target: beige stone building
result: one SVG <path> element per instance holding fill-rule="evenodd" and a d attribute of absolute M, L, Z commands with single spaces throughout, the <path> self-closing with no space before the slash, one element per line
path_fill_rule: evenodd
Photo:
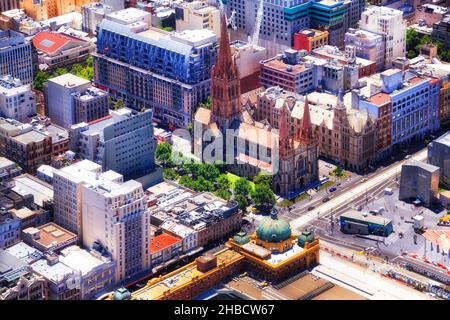
<path fill-rule="evenodd" d="M 319 146 L 319 155 L 337 161 L 346 168 L 357 171 L 364 171 L 374 158 L 376 150 L 376 124 L 366 111 L 362 111 L 351 107 L 350 102 L 346 107 L 343 95 L 336 96 L 326 93 L 313 92 L 307 96 L 312 127 Z M 274 126 L 279 126 L 280 119 L 277 115 L 279 109 L 288 104 L 290 111 L 290 133 L 297 137 L 300 133 L 300 126 L 304 112 L 305 98 L 291 92 L 285 91 L 278 87 L 272 87 L 263 92 L 258 94 L 257 101 L 253 107 L 255 110 L 253 114 L 255 120 L 270 119 Z M 347 101 L 351 98 L 349 93 L 347 97 Z"/>

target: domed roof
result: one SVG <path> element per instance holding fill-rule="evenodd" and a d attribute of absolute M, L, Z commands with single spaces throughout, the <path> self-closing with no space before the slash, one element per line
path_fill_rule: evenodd
<path fill-rule="evenodd" d="M 289 222 L 283 219 L 279 219 L 276 212 L 272 212 L 270 217 L 266 217 L 260 222 L 256 231 L 257 238 L 264 241 L 271 242 L 279 242 L 284 241 L 290 238 L 291 234 L 291 230 Z"/>
<path fill-rule="evenodd" d="M 249 242 L 251 240 L 245 231 L 240 231 L 234 236 L 233 240 L 236 244 L 243 245 Z"/>
<path fill-rule="evenodd" d="M 131 294 L 127 289 L 122 287 L 116 290 L 113 295 L 113 300 L 130 300 L 131 298 Z"/>
<path fill-rule="evenodd" d="M 301 235 L 298 238 L 298 245 L 303 248 L 306 243 L 310 243 L 314 241 L 315 240 L 315 236 L 313 232 L 309 231 L 303 231 Z"/>

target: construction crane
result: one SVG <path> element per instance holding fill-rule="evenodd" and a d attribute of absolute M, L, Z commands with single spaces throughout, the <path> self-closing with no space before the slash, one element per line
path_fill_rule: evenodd
<path fill-rule="evenodd" d="M 263 17 L 264 7 L 264 0 L 259 0 L 259 2 L 255 21 L 255 25 L 252 36 L 251 37 L 248 44 L 251 46 L 255 46 L 258 45 L 259 35 Z"/>
<path fill-rule="evenodd" d="M 236 12 L 234 9 L 231 13 L 231 14 L 230 18 L 226 18 L 226 13 L 225 16 L 227 24 L 227 28 L 231 28 L 234 30 L 238 29 L 237 28 L 235 21 L 235 16 Z M 217 0 L 217 4 L 221 14 L 224 13 L 224 5 L 222 0 Z"/>
<path fill-rule="evenodd" d="M 224 12 L 224 5 L 222 1 L 223 0 L 217 0 L 218 7 L 221 13 Z"/>

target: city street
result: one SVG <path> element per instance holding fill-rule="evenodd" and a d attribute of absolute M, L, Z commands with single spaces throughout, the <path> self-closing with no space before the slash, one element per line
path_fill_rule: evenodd
<path fill-rule="evenodd" d="M 343 213 L 338 211 L 343 205 L 350 206 L 360 203 L 363 198 L 366 202 L 366 197 L 373 192 L 381 192 L 394 178 L 400 174 L 402 164 L 407 160 L 402 160 L 369 178 L 365 181 L 359 184 L 350 186 L 342 190 L 334 197 L 327 202 L 323 203 L 320 200 L 316 203 L 321 203 L 311 211 L 307 211 L 307 208 L 299 208 L 293 209 L 288 217 L 290 220 L 293 230 L 298 230 L 314 222 L 314 220 L 321 218 L 325 218 L 338 213 Z M 411 159 L 422 161 L 426 160 L 427 150 L 423 149 L 411 156 Z M 292 218 L 293 215 L 297 217 Z"/>

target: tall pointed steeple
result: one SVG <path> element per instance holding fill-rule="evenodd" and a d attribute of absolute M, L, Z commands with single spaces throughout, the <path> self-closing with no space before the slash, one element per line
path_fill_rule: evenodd
<path fill-rule="evenodd" d="M 217 61 L 212 70 L 212 91 L 211 89 L 212 105 L 211 110 L 214 121 L 218 121 L 221 128 L 225 129 L 230 123 L 232 119 L 237 118 L 240 112 L 240 87 L 239 74 L 235 60 L 232 55 L 225 14 L 221 13 L 221 34 L 219 50 Z"/>
<path fill-rule="evenodd" d="M 230 44 L 229 34 L 228 34 L 226 17 L 223 12 L 221 15 L 221 33 L 219 50 L 219 54 L 215 70 L 216 75 L 220 74 L 224 74 L 228 72 L 232 72 L 236 70 L 234 63 L 234 60 L 232 56 Z"/>
<path fill-rule="evenodd" d="M 280 153 L 282 156 L 287 155 L 292 147 L 292 141 L 290 138 L 289 133 L 290 121 L 290 117 L 289 113 L 290 113 L 289 107 L 285 104 L 284 104 L 281 110 L 281 112 L 279 122 L 279 143 Z"/>
<path fill-rule="evenodd" d="M 300 131 L 300 140 L 306 145 L 312 145 L 314 142 L 313 132 L 311 120 L 310 115 L 308 99 L 306 95 L 305 100 L 304 109 L 301 126 Z"/>

